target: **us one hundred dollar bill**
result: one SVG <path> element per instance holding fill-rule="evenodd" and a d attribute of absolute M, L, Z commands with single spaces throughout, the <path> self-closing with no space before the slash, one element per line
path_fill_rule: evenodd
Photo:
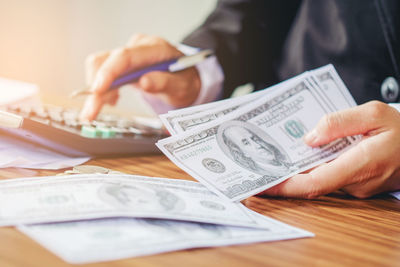
<path fill-rule="evenodd" d="M 209 108 L 210 109 L 218 107 L 221 104 L 225 102 L 229 102 L 230 100 L 231 99 L 227 99 L 216 102 L 212 102 L 200 105 L 184 108 L 177 110 L 172 110 L 167 112 L 169 113 L 161 114 L 159 116 L 162 122 L 171 135 L 177 134 L 178 133 L 176 129 L 175 121 L 180 118 L 185 116 L 189 116 L 205 110 Z"/>
<path fill-rule="evenodd" d="M 214 103 L 219 105 L 209 106 L 205 106 L 208 104 L 197 106 L 195 110 L 194 108 L 188 113 L 184 110 L 176 113 L 174 117 L 171 117 L 169 121 L 174 130 L 174 134 L 182 133 L 217 119 L 226 115 L 232 112 L 245 105 L 250 103 L 258 98 L 263 97 L 267 95 L 280 88 L 282 84 L 278 84 L 269 88 L 253 93 L 238 97 L 230 99 L 222 100 Z"/>
<path fill-rule="evenodd" d="M 304 73 L 288 80 L 260 91 L 243 96 L 231 99 L 214 102 L 212 106 L 207 104 L 179 110 L 175 111 L 170 116 L 166 115 L 167 120 L 163 122 L 173 128 L 172 135 L 184 132 L 200 126 L 224 116 L 260 97 L 267 97 L 276 90 L 282 90 L 286 85 L 292 81 L 301 79 L 308 80 L 310 86 L 314 86 L 316 93 L 321 94 L 321 98 L 332 112 L 357 105 L 344 84 L 339 77 L 333 65 L 328 65 L 318 69 Z M 330 99 L 336 99 L 335 103 Z"/>
<path fill-rule="evenodd" d="M 312 233 L 284 224 L 251 211 L 250 215 L 265 229 L 259 229 L 189 222 L 153 219 L 118 218 L 47 224 L 18 226 L 18 229 L 69 263 L 80 264 L 122 259 L 197 247 L 223 246 L 309 237 L 313 237 Z"/>
<path fill-rule="evenodd" d="M 247 208 L 240 203 L 232 203 L 221 198 L 197 182 L 172 179 L 116 174 L 87 174 L 83 175 L 56 176 L 40 178 L 28 178 L 0 181 L 0 226 L 34 223 L 54 222 L 113 217 L 133 217 L 156 218 L 190 221 L 261 228 L 248 212 Z"/>
<path fill-rule="evenodd" d="M 317 76 L 311 72 L 299 76 L 286 82 L 276 90 L 209 122 L 183 133 L 161 140 L 157 144 L 161 151 L 177 165 L 216 193 L 232 201 L 239 201 L 269 188 L 296 174 L 333 159 L 358 141 L 357 137 L 342 138 L 319 148 L 308 147 L 303 141 L 304 134 L 311 130 L 324 115 L 339 109 L 354 106 L 355 102 L 345 88 L 338 89 L 337 85 L 343 85 L 335 80 L 324 81 L 323 75 Z M 341 93 L 331 92 L 333 90 L 345 90 Z M 322 92 L 322 87 L 326 92 Z"/>

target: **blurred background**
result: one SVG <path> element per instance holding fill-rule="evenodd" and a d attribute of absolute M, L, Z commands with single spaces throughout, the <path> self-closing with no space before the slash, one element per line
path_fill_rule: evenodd
<path fill-rule="evenodd" d="M 85 87 L 84 64 L 86 56 L 95 51 L 112 49 L 125 44 L 134 33 L 143 33 L 161 36 L 173 43 L 178 43 L 189 33 L 203 21 L 216 5 L 216 0 L 64 0 L 0 0 L 0 77 L 19 80 L 37 84 L 40 88 L 40 96 L 46 103 L 64 104 L 71 106 L 79 106 L 83 103 L 83 99 L 73 101 L 67 98 L 71 91 Z M 131 99 L 137 99 L 138 94 L 127 88 L 122 91 L 122 96 L 118 105 L 119 109 L 143 115 L 151 114 L 149 108 L 139 100 L 134 110 Z"/>

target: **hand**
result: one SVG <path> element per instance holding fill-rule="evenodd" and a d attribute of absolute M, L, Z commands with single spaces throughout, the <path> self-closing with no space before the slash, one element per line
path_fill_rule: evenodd
<path fill-rule="evenodd" d="M 340 189 L 358 198 L 366 198 L 379 193 L 400 189 L 400 113 L 393 108 L 381 102 L 373 101 L 363 105 L 334 113 L 325 116 L 310 133 L 305 136 L 305 142 L 312 147 L 317 147 L 346 136 L 363 135 L 362 141 L 330 162 L 321 165 L 306 173 L 296 175 L 280 184 L 269 189 L 261 194 L 272 196 L 280 196 L 312 199 Z"/>
<path fill-rule="evenodd" d="M 92 93 L 87 99 L 81 113 L 81 119 L 93 121 L 105 103 L 112 104 L 116 104 L 118 97 L 118 90 L 107 91 L 111 84 L 117 77 L 127 72 L 143 68 L 159 62 L 182 56 L 183 54 L 173 46 L 163 39 L 158 37 L 143 35 L 135 35 L 131 39 L 126 47 L 117 49 L 110 51 L 97 53 L 89 56 L 86 62 L 86 76 L 88 84 Z M 155 71 L 142 76 L 134 85 L 144 91 L 156 95 L 162 99 L 167 103 L 178 108 L 188 106 L 195 101 L 199 92 L 201 84 L 197 69 L 193 67 L 176 73 L 161 72 Z"/>

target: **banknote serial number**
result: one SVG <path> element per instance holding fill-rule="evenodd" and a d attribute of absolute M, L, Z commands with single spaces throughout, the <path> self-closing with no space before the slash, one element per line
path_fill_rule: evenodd
<path fill-rule="evenodd" d="M 211 150 L 212 150 L 212 147 L 210 145 L 206 145 L 206 146 L 198 148 L 195 149 L 187 153 L 185 153 L 179 156 L 181 160 L 186 160 L 190 158 L 196 157 L 202 154 Z"/>

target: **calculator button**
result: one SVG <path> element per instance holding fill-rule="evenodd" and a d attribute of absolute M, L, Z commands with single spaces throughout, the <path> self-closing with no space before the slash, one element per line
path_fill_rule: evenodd
<path fill-rule="evenodd" d="M 124 119 L 119 119 L 117 122 L 117 126 L 120 127 L 128 128 L 134 126 L 135 124 L 132 120 Z"/>
<path fill-rule="evenodd" d="M 81 135 L 85 137 L 94 138 L 96 138 L 100 136 L 100 131 L 94 127 L 90 126 L 82 126 L 81 131 Z"/>
<path fill-rule="evenodd" d="M 105 122 L 97 120 L 93 120 L 92 122 L 91 120 L 91 125 L 95 127 L 102 127 L 113 126 L 115 125 L 110 125 L 106 123 L 108 122 Z"/>
<path fill-rule="evenodd" d="M 81 127 L 86 126 L 92 126 L 91 122 L 86 120 L 78 120 L 78 122 L 79 126 L 83 126 Z"/>
<path fill-rule="evenodd" d="M 97 116 L 97 120 L 101 121 L 106 122 L 114 123 L 120 119 L 121 118 L 115 115 L 109 114 L 100 114 Z"/>
<path fill-rule="evenodd" d="M 64 121 L 65 125 L 70 127 L 77 128 L 80 126 L 79 122 L 77 120 L 73 119 L 65 119 Z"/>
<path fill-rule="evenodd" d="M 62 123 L 64 120 L 62 116 L 61 112 L 53 110 L 49 111 L 49 116 L 51 120 L 55 122 Z"/>
<path fill-rule="evenodd" d="M 32 115 L 38 117 L 43 118 L 41 119 L 45 119 L 49 118 L 48 114 L 44 108 L 40 106 L 41 107 L 34 107 L 32 110 Z"/>
<path fill-rule="evenodd" d="M 75 110 L 64 110 L 66 111 L 62 112 L 62 117 L 63 115 L 64 120 L 73 120 L 77 121 L 79 118 L 79 113 Z"/>
<path fill-rule="evenodd" d="M 116 132 L 112 129 L 108 127 L 104 127 L 100 126 L 101 127 L 97 127 L 95 128 L 99 131 L 99 135 L 103 138 L 112 138 L 116 136 Z"/>
<path fill-rule="evenodd" d="M 25 117 L 29 117 L 32 113 L 31 111 L 33 110 L 29 107 L 25 106 L 21 106 L 19 110 L 20 115 L 24 116 Z"/>
<path fill-rule="evenodd" d="M 128 133 L 130 131 L 126 128 L 120 127 L 111 127 L 111 131 L 112 129 L 115 133 L 120 134 Z"/>
<path fill-rule="evenodd" d="M 133 133 L 137 135 L 142 135 L 143 133 L 143 131 L 137 128 L 133 127 L 130 127 L 128 128 L 129 132 Z"/>

